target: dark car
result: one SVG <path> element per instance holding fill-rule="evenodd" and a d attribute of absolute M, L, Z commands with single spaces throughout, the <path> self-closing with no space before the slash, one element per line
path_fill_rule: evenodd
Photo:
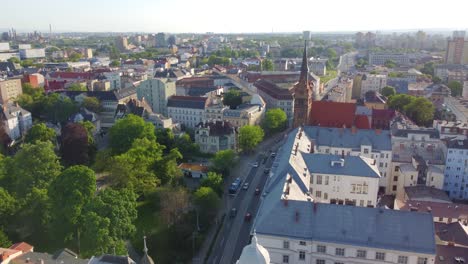
<path fill-rule="evenodd" d="M 237 214 L 237 209 L 236 208 L 232 208 L 230 212 L 230 218 L 234 218 Z"/>
<path fill-rule="evenodd" d="M 260 189 L 258 186 L 255 190 L 255 195 L 259 195 L 260 193 Z"/>
<path fill-rule="evenodd" d="M 245 222 L 250 222 L 251 218 L 252 217 L 250 213 L 246 213 L 245 218 L 244 217 Z"/>
<path fill-rule="evenodd" d="M 270 168 L 265 168 L 264 170 L 264 174 L 268 174 L 270 172 Z"/>

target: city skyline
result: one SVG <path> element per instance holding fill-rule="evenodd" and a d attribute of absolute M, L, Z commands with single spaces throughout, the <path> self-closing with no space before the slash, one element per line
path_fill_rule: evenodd
<path fill-rule="evenodd" d="M 0 17 L 0 29 L 16 28 L 19 32 L 34 31 L 48 32 L 51 23 L 53 32 L 146 32 L 201 33 L 205 32 L 228 33 L 260 33 L 299 32 L 304 29 L 314 32 L 346 32 L 374 30 L 387 31 L 399 31 L 424 29 L 441 30 L 464 29 L 468 28 L 463 11 L 468 8 L 468 3 L 449 0 L 442 6 L 433 1 L 425 1 L 423 6 L 419 3 L 397 0 L 386 6 L 376 6 L 371 0 L 353 1 L 340 1 L 335 5 L 323 2 L 314 3 L 300 0 L 289 1 L 287 6 L 276 1 L 271 2 L 259 1 L 251 2 L 240 0 L 234 5 L 221 5 L 215 0 L 201 0 L 197 2 L 190 2 L 183 0 L 176 0 L 171 2 L 140 0 L 129 2 L 123 0 L 94 2 L 90 0 L 82 0 L 78 6 L 68 1 L 46 0 L 34 8 L 23 8 L 36 3 L 29 0 L 21 0 L 14 2 L 3 3 L 5 10 L 11 10 Z M 70 17 L 70 12 L 76 15 Z M 257 24 L 256 21 L 265 21 Z"/>

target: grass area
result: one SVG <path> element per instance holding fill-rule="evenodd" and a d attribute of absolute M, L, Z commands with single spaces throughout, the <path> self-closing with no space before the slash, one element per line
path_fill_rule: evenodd
<path fill-rule="evenodd" d="M 321 77 L 320 78 L 320 82 L 323 84 L 325 84 L 332 79 L 337 77 L 337 71 L 333 70 L 328 70 L 326 75 Z"/>

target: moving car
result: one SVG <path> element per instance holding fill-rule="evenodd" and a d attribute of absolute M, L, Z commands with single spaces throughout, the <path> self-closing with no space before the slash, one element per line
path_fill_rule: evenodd
<path fill-rule="evenodd" d="M 245 217 L 244 218 L 245 222 L 250 222 L 251 218 L 251 214 L 250 213 L 246 213 Z"/>
<path fill-rule="evenodd" d="M 249 185 L 248 181 L 247 183 L 246 181 L 243 186 L 243 189 L 246 190 L 248 189 Z"/>
<path fill-rule="evenodd" d="M 265 168 L 264 170 L 264 174 L 268 174 L 270 172 L 270 168 Z"/>
<path fill-rule="evenodd" d="M 260 193 L 260 189 L 258 186 L 255 190 L 255 195 L 259 195 Z"/>
<path fill-rule="evenodd" d="M 256 163 L 252 163 L 252 166 L 256 168 L 259 166 L 258 162 L 254 162 Z"/>
<path fill-rule="evenodd" d="M 271 157 L 275 157 L 276 155 L 275 151 L 274 153 L 273 151 L 271 154 Z"/>
<path fill-rule="evenodd" d="M 234 218 L 237 214 L 237 209 L 236 208 L 232 208 L 230 212 L 230 218 Z"/>

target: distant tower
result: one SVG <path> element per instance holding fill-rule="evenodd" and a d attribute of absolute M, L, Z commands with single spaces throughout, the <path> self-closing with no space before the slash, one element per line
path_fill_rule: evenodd
<path fill-rule="evenodd" d="M 143 248 L 144 253 L 143 258 L 142 256 L 140 263 L 138 264 L 154 264 L 154 262 L 150 256 L 148 254 L 148 249 L 146 243 L 146 236 L 144 236 L 144 250 Z"/>
<path fill-rule="evenodd" d="M 303 58 L 301 67 L 300 78 L 298 82 L 294 85 L 293 90 L 294 106 L 294 110 L 293 129 L 303 125 L 307 125 L 309 122 L 309 117 L 312 105 L 312 89 L 309 82 L 308 78 L 309 72 L 308 68 L 307 49 L 307 41 L 305 41 L 304 47 Z"/>
<path fill-rule="evenodd" d="M 49 42 L 52 38 L 52 28 L 50 23 L 49 26 Z"/>
<path fill-rule="evenodd" d="M 311 31 L 303 31 L 303 38 L 305 41 L 309 41 L 311 38 Z"/>

